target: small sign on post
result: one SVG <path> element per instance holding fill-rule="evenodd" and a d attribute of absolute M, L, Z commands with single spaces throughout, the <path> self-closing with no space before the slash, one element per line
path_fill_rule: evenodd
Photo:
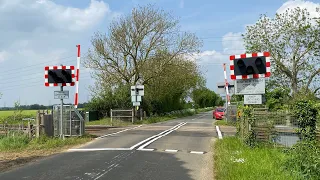
<path fill-rule="evenodd" d="M 69 91 L 54 91 L 54 99 L 69 99 Z"/>
<path fill-rule="evenodd" d="M 258 79 L 241 79 L 235 80 L 235 94 L 240 95 L 246 95 L 261 94 L 265 94 L 265 78 L 260 78 Z"/>
<path fill-rule="evenodd" d="M 142 102 L 142 96 L 144 96 L 144 85 L 137 85 L 135 86 L 131 86 L 131 100 L 133 104 L 133 106 L 140 106 L 140 102 Z"/>
<path fill-rule="evenodd" d="M 244 95 L 244 104 L 262 104 L 262 95 Z"/>

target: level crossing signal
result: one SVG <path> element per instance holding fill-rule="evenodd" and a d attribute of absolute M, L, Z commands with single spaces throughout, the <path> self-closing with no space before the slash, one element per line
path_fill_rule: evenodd
<path fill-rule="evenodd" d="M 248 54 L 234 55 L 230 56 L 230 70 L 231 78 L 232 80 L 241 79 L 249 79 L 256 78 L 254 79 L 261 78 L 270 77 L 271 72 L 270 71 L 270 53 L 268 52 L 265 52 L 261 53 L 254 53 Z"/>
<path fill-rule="evenodd" d="M 74 73 L 74 66 L 46 66 L 45 69 L 45 86 L 74 86 L 75 82 L 74 81 L 75 74 Z"/>

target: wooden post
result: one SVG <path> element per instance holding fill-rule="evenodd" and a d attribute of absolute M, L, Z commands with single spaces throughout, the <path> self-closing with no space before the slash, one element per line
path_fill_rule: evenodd
<path fill-rule="evenodd" d="M 31 124 L 29 120 L 28 123 L 28 128 L 27 126 L 28 136 L 30 138 L 32 138 L 32 133 Z"/>
<path fill-rule="evenodd" d="M 110 113 L 111 121 L 111 126 L 113 126 L 113 122 L 112 113 L 112 109 L 110 109 Z"/>
<path fill-rule="evenodd" d="M 132 108 L 132 125 L 134 122 L 134 108 Z"/>
<path fill-rule="evenodd" d="M 40 136 L 40 120 L 41 122 L 40 117 L 40 110 L 37 111 L 36 122 L 36 137 L 39 138 Z"/>

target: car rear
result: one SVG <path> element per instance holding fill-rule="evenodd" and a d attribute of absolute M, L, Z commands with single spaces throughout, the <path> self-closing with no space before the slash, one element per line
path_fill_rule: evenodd
<path fill-rule="evenodd" d="M 224 114 L 225 110 L 224 108 L 217 108 L 215 111 L 215 116 L 214 114 L 215 118 L 215 119 L 220 120 L 224 118 Z"/>

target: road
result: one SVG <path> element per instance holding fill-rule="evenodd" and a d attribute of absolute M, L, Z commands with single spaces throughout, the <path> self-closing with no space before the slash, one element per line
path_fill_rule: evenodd
<path fill-rule="evenodd" d="M 71 149 L 64 153 L 59 154 L 31 163 L 19 168 L 6 172 L 0 174 L 0 180 L 7 180 L 30 179 L 35 180 L 61 180 L 65 179 L 80 180 L 96 180 L 98 179 L 123 180 L 190 180 L 213 179 L 212 170 L 213 172 L 212 151 L 211 145 L 217 135 L 216 128 L 212 125 L 213 121 L 211 112 L 207 112 L 184 118 L 148 125 L 144 125 L 133 127 L 109 134 L 104 135 L 85 145 L 76 149 Z"/>

